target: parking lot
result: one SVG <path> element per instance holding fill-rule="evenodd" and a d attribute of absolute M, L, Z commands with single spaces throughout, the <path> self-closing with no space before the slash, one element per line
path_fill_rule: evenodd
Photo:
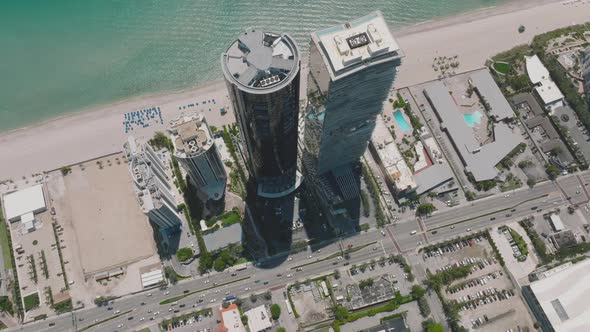
<path fill-rule="evenodd" d="M 469 329 L 477 328 L 478 331 L 504 331 L 526 327 L 532 329 L 533 323 L 526 309 L 525 305 L 518 295 L 518 291 L 504 269 L 499 263 L 495 257 L 493 249 L 485 235 L 478 234 L 469 239 L 459 240 L 434 249 L 425 250 L 422 255 L 423 263 L 433 274 L 456 267 L 470 267 L 467 277 L 455 281 L 441 288 L 441 294 L 445 300 L 458 309 L 462 325 Z"/>
<path fill-rule="evenodd" d="M 217 319 L 219 319 L 219 312 L 215 311 L 210 308 L 206 308 L 198 311 L 188 313 L 184 315 L 163 320 L 160 324 L 160 328 L 164 331 L 189 332 L 197 331 L 200 332 L 206 332 L 217 331 L 218 324 L 217 323 Z"/>
<path fill-rule="evenodd" d="M 36 293 L 40 304 L 30 307 L 25 300 L 25 310 L 27 309 L 24 320 L 28 321 L 36 317 L 43 315 L 51 316 L 55 313 L 51 306 L 54 297 L 64 290 L 66 286 L 62 272 L 57 246 L 52 224 L 52 214 L 47 211 L 36 215 L 37 222 L 36 229 L 31 232 L 26 232 L 20 222 L 12 223 L 10 227 L 21 293 L 23 298 L 34 297 Z"/>

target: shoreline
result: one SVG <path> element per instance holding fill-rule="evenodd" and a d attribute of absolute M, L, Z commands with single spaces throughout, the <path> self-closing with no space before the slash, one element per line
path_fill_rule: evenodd
<path fill-rule="evenodd" d="M 393 35 L 398 39 L 401 37 L 421 32 L 433 30 L 443 27 L 459 23 L 470 22 L 482 17 L 483 14 L 500 15 L 506 12 L 522 9 L 554 2 L 560 2 L 560 0 L 512 0 L 500 5 L 481 8 L 447 16 L 443 16 L 412 24 L 407 26 L 392 30 Z M 180 95 L 191 92 L 196 92 L 201 89 L 213 84 L 223 84 L 223 78 L 218 80 L 208 81 L 192 86 L 177 90 L 168 90 L 134 96 L 99 104 L 89 105 L 77 110 L 67 111 L 56 116 L 29 123 L 19 127 L 0 130 L 0 137 L 19 131 L 33 129 L 40 126 L 69 117 L 81 116 L 83 113 L 96 112 L 106 109 L 110 109 L 120 105 L 136 103 L 141 103 L 149 100 Z M 467 21 L 462 19 L 467 17 Z"/>
<path fill-rule="evenodd" d="M 218 116 L 220 107 L 228 109 L 230 105 L 224 80 L 215 80 L 177 91 L 164 91 L 111 102 L 107 104 L 94 105 L 22 127 L 0 132 L 0 153 L 9 157 L 0 167 L 0 180 L 18 177 L 77 163 L 120 150 L 127 136 L 133 135 L 139 138 L 152 137 L 154 130 L 164 130 L 166 123 L 160 124 L 127 133 L 122 130 L 123 115 L 128 112 L 155 106 L 161 107 L 165 122 L 183 113 L 198 109 L 205 113 L 210 124 L 219 126 L 233 121 L 232 111 L 224 116 Z M 548 0 L 528 0 L 522 3 L 513 1 L 497 6 L 485 8 L 423 22 L 392 31 L 405 55 L 394 83 L 395 89 L 438 78 L 437 74 L 431 69 L 434 56 L 448 56 L 457 55 L 461 63 L 456 73 L 482 68 L 487 58 L 499 52 L 530 41 L 535 35 L 561 27 L 590 21 L 590 0 L 585 0 L 565 6 L 562 1 Z M 214 99 L 217 103 L 182 109 L 182 105 Z M 517 29 L 521 23 L 526 27 L 525 33 L 518 33 Z"/>

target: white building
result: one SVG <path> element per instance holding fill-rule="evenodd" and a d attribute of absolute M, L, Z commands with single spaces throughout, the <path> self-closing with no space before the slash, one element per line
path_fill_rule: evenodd
<path fill-rule="evenodd" d="M 557 86 L 552 80 L 548 71 L 536 54 L 532 56 L 525 56 L 526 67 L 527 73 L 532 84 L 535 85 L 535 91 L 543 102 L 545 108 L 550 111 L 565 104 L 565 100 L 563 95 Z"/>
<path fill-rule="evenodd" d="M 590 260 L 584 260 L 567 268 L 558 270 L 541 280 L 534 282 L 528 286 L 522 287 L 523 295 L 530 308 L 538 322 L 543 332 L 553 331 L 560 332 L 587 331 L 590 324 L 590 303 L 587 298 L 590 293 L 590 284 L 587 279 L 590 274 Z"/>
<path fill-rule="evenodd" d="M 207 123 L 205 118 L 200 114 L 194 114 L 190 115 L 184 115 L 176 119 L 171 121 L 171 128 L 169 129 L 174 147 L 174 154 L 177 160 L 189 175 L 190 180 L 196 185 L 203 200 L 218 200 L 222 198 L 224 194 L 227 176 L 218 150 L 213 136 Z"/>
<path fill-rule="evenodd" d="M 181 220 L 176 210 L 177 203 L 175 195 L 172 190 L 167 172 L 168 168 L 152 148 L 150 145 L 137 141 L 134 137 L 130 136 L 124 146 L 135 191 L 142 211 L 157 228 L 161 236 L 166 237 L 165 233 L 179 228 L 181 224 Z"/>
<path fill-rule="evenodd" d="M 267 330 L 272 327 L 272 323 L 270 315 L 265 305 L 262 305 L 245 312 L 245 314 L 248 318 L 248 326 L 251 332 L 257 332 Z"/>
<path fill-rule="evenodd" d="M 9 193 L 3 195 L 3 201 L 4 215 L 9 222 L 16 222 L 20 221 L 24 231 L 31 231 L 35 229 L 35 219 L 34 215 L 46 211 L 46 201 L 42 183 L 33 186 Z"/>

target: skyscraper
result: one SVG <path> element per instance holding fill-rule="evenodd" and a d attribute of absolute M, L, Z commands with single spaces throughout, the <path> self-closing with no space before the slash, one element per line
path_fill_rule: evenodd
<path fill-rule="evenodd" d="M 190 180 L 196 185 L 202 200 L 206 201 L 210 199 L 214 200 L 218 200 L 222 198 L 224 194 L 227 176 L 219 152 L 215 143 L 214 138 L 203 115 L 197 113 L 190 115 L 184 115 L 172 121 L 169 131 L 171 135 L 174 148 L 174 155 L 183 168 L 188 172 Z"/>
<path fill-rule="evenodd" d="M 182 223 L 180 217 L 176 211 L 177 202 L 171 186 L 169 182 L 169 177 L 166 171 L 167 167 L 154 151 L 150 145 L 137 141 L 134 137 L 130 136 L 124 144 L 124 150 L 129 164 L 129 168 L 134 185 L 134 189 L 136 193 L 142 212 L 146 215 L 153 226 L 160 241 L 159 245 L 164 248 L 174 247 L 169 241 L 171 235 L 179 231 Z"/>
<path fill-rule="evenodd" d="M 376 117 L 382 110 L 383 103 L 387 97 L 403 55 L 397 43 L 391 34 L 381 12 L 377 11 L 343 24 L 313 32 L 311 36 L 311 45 L 309 55 L 309 72 L 307 92 L 308 103 L 305 116 L 304 161 L 306 176 L 325 200 L 331 201 L 331 205 L 358 197 L 358 185 L 354 180 L 352 165 L 356 164 L 364 152 L 375 126 Z"/>
<path fill-rule="evenodd" d="M 256 185 L 256 194 L 261 197 L 276 198 L 285 196 L 293 192 L 299 183 L 297 172 L 297 151 L 300 69 L 299 50 L 294 40 L 288 34 L 278 34 L 256 30 L 249 30 L 242 33 L 234 43 L 222 55 L 222 69 L 236 116 L 246 157 L 247 168 Z"/>

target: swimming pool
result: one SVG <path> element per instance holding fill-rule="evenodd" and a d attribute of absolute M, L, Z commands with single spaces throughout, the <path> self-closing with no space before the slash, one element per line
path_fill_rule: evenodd
<path fill-rule="evenodd" d="M 477 122 L 478 125 L 481 121 L 481 118 L 482 114 L 478 111 L 473 112 L 475 113 L 468 114 L 470 113 L 464 114 L 463 115 L 464 119 L 466 123 L 469 127 L 474 127 Z"/>
<path fill-rule="evenodd" d="M 393 116 L 397 124 L 397 125 L 401 131 L 410 131 L 413 129 L 412 128 L 407 122 L 403 116 L 403 114 L 401 110 L 398 109 L 393 112 Z"/>

